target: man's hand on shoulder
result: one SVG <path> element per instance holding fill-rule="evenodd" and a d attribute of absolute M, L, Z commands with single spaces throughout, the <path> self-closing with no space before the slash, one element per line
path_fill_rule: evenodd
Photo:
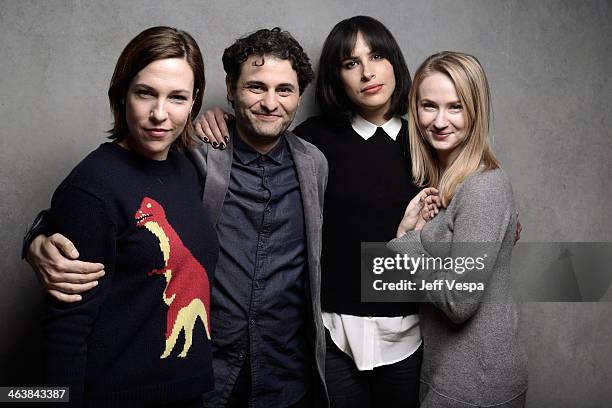
<path fill-rule="evenodd" d="M 104 276 L 104 264 L 84 262 L 77 259 L 79 254 L 73 243 L 61 234 L 55 234 L 48 237 L 41 235 L 37 236 L 32 242 L 26 254 L 26 259 L 34 270 L 39 280 L 50 295 L 57 300 L 69 303 L 81 300 L 80 294 L 93 288 L 98 284 L 97 280 Z"/>

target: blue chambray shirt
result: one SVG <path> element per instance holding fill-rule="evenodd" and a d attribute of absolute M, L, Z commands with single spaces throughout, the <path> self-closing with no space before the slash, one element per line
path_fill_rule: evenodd
<path fill-rule="evenodd" d="M 263 156 L 245 143 L 234 130 L 233 134 L 234 150 L 229 186 L 217 226 L 220 245 L 220 253 L 212 290 L 212 332 L 215 385 L 214 407 L 225 405 L 247 354 L 250 359 L 252 384 L 250 406 L 269 408 L 287 406 L 299 401 L 308 390 L 312 367 L 310 347 L 306 337 L 306 290 L 307 286 L 306 241 L 303 209 L 299 183 L 293 160 L 283 136 L 275 149 Z"/>

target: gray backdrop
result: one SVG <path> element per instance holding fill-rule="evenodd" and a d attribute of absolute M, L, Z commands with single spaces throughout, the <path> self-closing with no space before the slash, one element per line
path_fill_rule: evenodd
<path fill-rule="evenodd" d="M 81 158 L 103 141 L 111 122 L 106 92 L 116 59 L 127 42 L 145 27 L 168 24 L 189 31 L 203 47 L 207 71 L 205 107 L 225 103 L 224 78 L 220 60 L 223 49 L 236 38 L 257 28 L 279 25 L 290 30 L 317 64 L 320 48 L 331 27 L 340 20 L 358 14 L 372 15 L 386 24 L 398 40 L 412 73 L 425 57 L 439 50 L 459 50 L 477 55 L 487 71 L 493 91 L 495 149 L 512 180 L 524 230 L 521 241 L 612 241 L 611 192 L 611 121 L 612 9 L 609 1 L 394 1 L 380 0 L 333 2 L 319 0 L 287 1 L 55 1 L 0 0 L 0 111 L 1 263 L 0 274 L 0 385 L 36 384 L 39 379 L 41 290 L 28 266 L 19 259 L 20 240 L 27 225 L 39 209 L 47 206 L 54 188 Z M 528 350 L 530 377 L 528 407 L 604 407 L 612 398 L 612 303 L 526 303 L 521 303 L 521 334 Z M 304 98 L 297 122 L 316 112 L 310 88 Z"/>

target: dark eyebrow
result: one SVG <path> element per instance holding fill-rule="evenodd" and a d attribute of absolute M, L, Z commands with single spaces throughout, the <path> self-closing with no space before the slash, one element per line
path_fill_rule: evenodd
<path fill-rule="evenodd" d="M 262 82 L 260 81 L 249 81 L 245 83 L 246 86 L 250 86 L 255 85 L 265 87 L 267 86 Z"/>
<path fill-rule="evenodd" d="M 340 60 L 340 62 L 341 64 L 346 62 L 348 61 L 357 60 L 360 58 L 357 56 L 350 55 Z M 385 58 L 386 58 L 386 54 L 384 52 L 376 50 L 372 50 L 368 53 L 368 57 L 369 56 L 376 54 L 380 55 Z"/>
<path fill-rule="evenodd" d="M 154 90 L 153 88 L 145 84 L 140 83 L 136 83 L 135 85 L 134 83 L 134 87 L 144 88 L 145 89 L 150 90 Z"/>
<path fill-rule="evenodd" d="M 152 91 L 156 92 L 156 90 L 150 86 L 143 83 L 137 83 L 133 86 L 136 87 Z M 191 91 L 184 89 L 175 89 L 177 90 L 172 90 L 172 93 L 184 93 L 189 94 L 192 92 Z"/>
<path fill-rule="evenodd" d="M 260 81 L 249 81 L 244 84 L 247 86 L 251 86 L 255 85 L 256 86 L 260 86 L 268 89 L 268 85 Z M 276 88 L 283 87 L 287 87 L 292 89 L 292 90 L 296 89 L 294 85 L 290 83 L 283 83 L 276 85 Z"/>

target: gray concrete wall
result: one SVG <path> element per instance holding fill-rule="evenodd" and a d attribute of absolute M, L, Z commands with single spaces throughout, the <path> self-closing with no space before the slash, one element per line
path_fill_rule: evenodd
<path fill-rule="evenodd" d="M 176 1 L 49 1 L 0 0 L 0 238 L 0 385 L 35 384 L 39 378 L 39 324 L 42 296 L 34 275 L 19 258 L 21 236 L 37 210 L 47 206 L 57 184 L 82 157 L 103 141 L 111 122 L 106 93 L 116 58 L 129 39 L 149 25 L 171 25 L 190 31 L 203 48 L 207 70 L 206 106 L 225 104 L 221 53 L 232 40 L 257 28 L 278 25 L 290 30 L 317 63 L 321 45 L 332 26 L 340 20 L 357 14 L 371 15 L 383 21 L 395 35 L 402 48 L 412 73 L 424 58 L 434 52 L 448 49 L 469 52 L 479 57 L 487 72 L 493 89 L 495 149 L 512 180 L 524 228 L 522 241 L 612 241 L 611 192 L 611 132 L 612 4 L 608 1 L 393 1 L 383 0 L 332 2 L 319 0 L 299 1 Z M 612 303 L 521 303 L 522 333 L 528 352 L 530 376 L 528 407 L 605 407 L 612 398 Z M 316 112 L 310 89 L 304 98 L 298 121 Z"/>

